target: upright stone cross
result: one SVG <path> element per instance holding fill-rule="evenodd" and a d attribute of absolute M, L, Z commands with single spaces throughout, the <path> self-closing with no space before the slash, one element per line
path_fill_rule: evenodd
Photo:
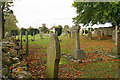
<path fill-rule="evenodd" d="M 49 42 L 47 54 L 47 70 L 46 75 L 47 73 L 46 78 L 52 78 L 53 79 L 54 78 L 58 78 L 58 75 L 59 63 L 61 57 L 60 44 L 59 40 L 57 36 L 55 34 L 51 33 L 51 36 Z"/>
<path fill-rule="evenodd" d="M 29 54 L 29 50 L 28 41 L 28 31 L 26 31 L 26 54 L 28 55 Z"/>
<path fill-rule="evenodd" d="M 83 50 L 81 49 L 80 48 L 80 38 L 79 34 L 80 26 L 77 24 L 73 27 L 75 31 L 75 37 L 76 49 L 73 49 L 72 52 L 72 56 L 77 59 L 85 59 L 86 57 Z"/>

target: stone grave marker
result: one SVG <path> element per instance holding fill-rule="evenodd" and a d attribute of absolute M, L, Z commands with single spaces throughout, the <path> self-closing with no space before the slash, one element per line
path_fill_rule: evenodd
<path fill-rule="evenodd" d="M 40 38 L 43 39 L 43 35 L 42 34 L 41 29 L 39 30 Z"/>
<path fill-rule="evenodd" d="M 20 36 L 18 32 L 18 40 L 20 40 Z"/>
<path fill-rule="evenodd" d="M 51 34 L 48 47 L 47 56 L 47 65 L 46 78 L 53 78 L 51 79 L 55 78 L 58 78 L 58 75 L 59 63 L 61 57 L 60 44 L 58 37 L 54 34 L 51 33 Z"/>
<path fill-rule="evenodd" d="M 72 38 L 75 38 L 75 31 L 72 31 Z"/>
<path fill-rule="evenodd" d="M 35 40 L 35 33 L 33 31 L 33 40 Z"/>
<path fill-rule="evenodd" d="M 120 35 L 120 30 L 119 26 L 116 26 L 115 29 L 115 43 L 117 55 L 118 58 L 120 58 L 120 43 L 119 38 L 120 40 L 120 36 L 119 33 Z M 117 72 L 117 76 L 120 80 L 120 62 L 118 60 L 118 68 Z"/>
<path fill-rule="evenodd" d="M 71 38 L 71 31 L 69 31 L 69 38 Z"/>
<path fill-rule="evenodd" d="M 84 30 L 82 29 L 81 35 L 84 36 Z"/>
<path fill-rule="evenodd" d="M 28 43 L 28 31 L 26 31 L 26 52 L 27 56 L 29 53 L 29 49 L 28 46 L 29 48 Z"/>
<path fill-rule="evenodd" d="M 58 36 L 58 31 L 56 31 L 56 35 Z"/>
<path fill-rule="evenodd" d="M 112 40 L 114 43 L 115 39 L 115 31 L 113 31 L 112 36 Z"/>
<path fill-rule="evenodd" d="M 88 35 L 88 37 L 91 41 L 92 37 L 92 34 L 89 30 Z"/>
<path fill-rule="evenodd" d="M 74 27 L 75 33 L 75 37 L 76 49 L 73 49 L 72 52 L 72 56 L 77 59 L 85 59 L 86 57 L 84 52 L 81 48 L 80 50 L 80 38 L 79 33 L 80 27 L 77 23 Z"/>
<path fill-rule="evenodd" d="M 97 32 L 97 39 L 100 40 L 102 39 L 101 31 L 99 29 Z"/>
<path fill-rule="evenodd" d="M 11 33 L 10 32 L 6 32 L 5 35 L 5 37 L 11 37 Z"/>

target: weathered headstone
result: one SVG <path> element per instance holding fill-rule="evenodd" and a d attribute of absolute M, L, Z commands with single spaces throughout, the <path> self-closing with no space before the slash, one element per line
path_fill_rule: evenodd
<path fill-rule="evenodd" d="M 66 29 L 65 32 L 65 36 L 68 36 L 68 33 Z"/>
<path fill-rule="evenodd" d="M 71 38 L 71 31 L 69 31 L 69 38 Z"/>
<path fill-rule="evenodd" d="M 20 40 L 20 35 L 18 33 L 18 40 Z"/>
<path fill-rule="evenodd" d="M 115 43 L 117 54 L 118 58 L 120 58 L 120 40 L 119 42 L 120 36 L 119 37 L 120 32 L 119 29 L 120 31 L 119 26 L 116 26 L 115 29 Z M 117 76 L 119 80 L 120 78 L 120 62 L 118 60 L 118 65 Z"/>
<path fill-rule="evenodd" d="M 83 33 L 84 35 L 84 30 L 82 28 L 81 35 L 84 36 Z"/>
<path fill-rule="evenodd" d="M 114 43 L 115 39 L 115 31 L 113 31 L 112 36 L 112 40 Z"/>
<path fill-rule="evenodd" d="M 97 39 L 100 40 L 102 39 L 101 31 L 99 29 L 97 32 Z"/>
<path fill-rule="evenodd" d="M 53 78 L 51 79 L 55 78 L 58 78 L 58 75 L 59 63 L 61 57 L 60 44 L 58 37 L 54 34 L 51 34 L 51 36 L 49 42 L 48 50 L 47 55 L 47 70 L 46 75 L 47 73 L 46 78 Z"/>
<path fill-rule="evenodd" d="M 56 36 L 58 36 L 58 31 L 56 31 Z"/>
<path fill-rule="evenodd" d="M 77 23 L 74 27 L 75 33 L 75 37 L 76 49 L 73 49 L 72 52 L 72 56 L 77 59 L 85 59 L 86 57 L 84 52 L 81 48 L 80 50 L 80 38 L 79 33 L 80 27 Z"/>
<path fill-rule="evenodd" d="M 41 29 L 39 30 L 40 38 L 43 39 L 43 35 L 42 34 Z"/>
<path fill-rule="evenodd" d="M 29 53 L 29 49 L 28 46 L 29 48 L 28 43 L 28 31 L 26 31 L 26 52 L 27 56 Z"/>
<path fill-rule="evenodd" d="M 20 43 L 20 47 L 22 50 L 22 31 L 21 29 L 20 34 L 21 38 Z"/>
<path fill-rule="evenodd" d="M 72 31 L 72 38 L 75 38 L 75 31 Z"/>
<path fill-rule="evenodd" d="M 88 37 L 91 41 L 92 37 L 92 34 L 89 30 L 88 35 Z"/>
<path fill-rule="evenodd" d="M 11 37 L 11 33 L 10 32 L 6 32 L 5 35 L 5 37 Z"/>
<path fill-rule="evenodd" d="M 33 31 L 33 40 L 35 40 L 35 33 Z"/>

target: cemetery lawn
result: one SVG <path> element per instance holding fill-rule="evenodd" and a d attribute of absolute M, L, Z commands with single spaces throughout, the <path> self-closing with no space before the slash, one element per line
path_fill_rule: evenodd
<path fill-rule="evenodd" d="M 100 61 L 93 62 L 79 63 L 74 62 L 67 58 L 61 55 L 61 59 L 59 65 L 59 78 L 116 78 L 117 74 L 117 71 L 118 61 L 120 61 L 120 60 L 116 59 Z M 38 35 L 35 36 L 35 41 L 31 42 L 32 36 L 29 35 L 29 53 L 31 53 L 27 56 L 26 54 L 24 57 L 24 59 L 28 62 L 29 66 L 29 70 L 32 74 L 33 78 L 45 78 L 46 76 L 46 67 L 47 49 L 49 40 L 49 36 L 45 36 L 44 34 L 44 39 L 40 39 L 40 36 Z M 95 53 L 95 51 L 98 51 L 100 53 L 106 53 L 111 54 L 111 49 L 114 45 L 114 42 L 111 42 L 111 38 L 109 37 L 105 37 L 105 40 L 101 40 L 101 41 L 96 40 L 96 37 L 93 37 L 93 40 L 90 40 L 86 37 L 88 36 L 81 36 L 80 39 L 80 44 L 81 48 L 85 51 L 86 55 L 88 53 Z M 70 54 L 71 54 L 73 48 L 74 50 L 75 48 L 75 40 L 72 38 L 70 38 L 61 36 L 59 37 L 61 49 L 61 53 Z M 25 47 L 25 41 L 24 44 L 24 49 Z M 25 39 L 24 37 L 23 39 Z"/>

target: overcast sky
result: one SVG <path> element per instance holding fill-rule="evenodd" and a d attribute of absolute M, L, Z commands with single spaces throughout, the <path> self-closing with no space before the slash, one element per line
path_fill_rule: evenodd
<path fill-rule="evenodd" d="M 69 25 L 71 27 L 73 25 L 72 20 L 72 18 L 77 16 L 76 11 L 76 10 L 73 6 L 72 8 L 72 4 L 74 0 L 14 0 L 14 7 L 11 8 L 13 9 L 15 16 L 16 14 L 16 17 L 18 21 L 17 25 L 20 29 L 22 27 L 27 28 L 31 26 L 35 28 L 41 27 L 43 25 L 41 24 L 46 24 L 47 27 L 50 28 L 54 25 L 60 25 L 64 26 L 65 25 Z M 96 27 L 102 26 L 104 25 L 95 26 L 97 25 L 93 26 Z M 109 26 L 107 25 L 109 24 L 105 25 L 105 26 Z"/>

